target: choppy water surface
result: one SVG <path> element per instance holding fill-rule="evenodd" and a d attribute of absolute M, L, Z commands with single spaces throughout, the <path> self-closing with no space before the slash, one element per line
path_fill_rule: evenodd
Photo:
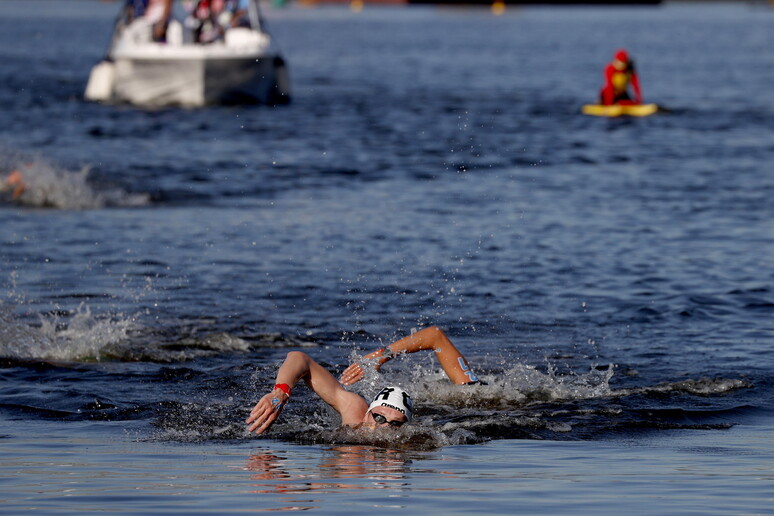
<path fill-rule="evenodd" d="M 773 259 L 772 89 L 774 10 L 746 5 L 671 5 L 655 8 L 513 8 L 499 18 L 477 9 L 267 9 L 268 22 L 290 66 L 294 100 L 290 106 L 149 111 L 82 102 L 89 69 L 103 54 L 117 6 L 94 1 L 40 1 L 34 15 L 26 2 L 3 1 L 0 19 L 0 172 L 22 171 L 31 187 L 20 199 L 1 202 L 0 436 L 9 488 L 0 497 L 19 508 L 37 507 L 34 496 L 8 494 L 58 483 L 39 463 L 63 464 L 85 430 L 93 450 L 114 439 L 127 443 L 127 463 L 150 472 L 165 454 L 229 454 L 228 483 L 257 460 L 265 479 L 314 477 L 319 484 L 334 483 L 340 456 L 355 468 L 399 458 L 399 489 L 425 493 L 415 501 L 449 512 L 464 510 L 458 500 L 427 495 L 444 483 L 461 496 L 496 476 L 511 493 L 501 500 L 523 505 L 536 485 L 512 483 L 520 456 L 558 464 L 572 477 L 599 466 L 625 475 L 628 461 L 647 464 L 649 449 L 658 449 L 659 464 L 637 479 L 647 483 L 673 466 L 691 457 L 701 488 L 665 498 L 688 513 L 707 492 L 719 493 L 709 465 L 745 479 L 748 490 L 725 490 L 722 511 L 760 512 L 771 480 L 771 440 L 754 428 L 772 428 Z M 369 397 L 383 380 L 409 387 L 417 402 L 417 423 L 396 433 L 368 437 L 338 429 L 335 416 L 301 387 L 268 438 L 250 437 L 241 421 L 270 384 L 286 351 L 301 348 L 336 372 L 354 357 L 431 323 L 443 327 L 489 385 L 464 388 L 448 385 L 429 355 L 395 361 L 355 389 Z M 643 119 L 610 120 L 581 116 L 580 105 L 595 100 L 603 66 L 619 45 L 636 56 L 646 100 L 664 105 L 670 112 Z M 594 514 L 613 476 L 553 505 L 535 504 L 534 511 L 552 513 L 563 506 Z M 319 490 L 318 508 L 361 507 L 361 487 Z M 124 455 L 123 447 L 88 454 L 92 466 Z M 174 510 L 149 494 L 126 507 Z M 628 483 L 632 506 L 660 495 Z M 568 484 L 542 468 L 536 475 L 555 493 Z M 272 484 L 270 501 L 252 508 L 282 508 L 284 488 Z M 58 441 L 48 463 L 39 441 L 55 429 Z M 584 459 L 572 462 L 571 440 L 585 442 Z M 93 492 L 72 507 L 110 503 Z M 224 507 L 220 490 L 196 507 Z M 108 489 L 141 480 L 131 475 L 102 485 Z M 310 460 L 319 453 L 333 457 L 334 469 Z M 744 472 L 728 469 L 737 455 L 746 456 Z M 179 480 L 173 487 L 202 490 L 195 481 Z M 374 490 L 372 506 L 390 505 Z M 491 512 L 509 512 L 489 498 Z M 98 469 L 75 466 L 87 478 Z M 448 480 L 448 470 L 471 484 Z"/>

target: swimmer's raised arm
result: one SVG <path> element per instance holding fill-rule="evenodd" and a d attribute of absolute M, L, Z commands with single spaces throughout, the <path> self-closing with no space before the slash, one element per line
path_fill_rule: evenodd
<path fill-rule="evenodd" d="M 303 352 L 294 351 L 289 353 L 277 373 L 274 389 L 262 397 L 252 410 L 246 421 L 249 426 L 248 430 L 260 434 L 268 430 L 276 421 L 290 397 L 292 390 L 301 379 L 324 401 L 336 410 L 342 416 L 342 425 L 351 425 L 359 423 L 368 406 L 365 400 L 358 395 L 345 390 L 332 374 Z"/>
<path fill-rule="evenodd" d="M 479 381 L 472 371 L 465 358 L 449 339 L 441 329 L 436 326 L 431 326 L 410 335 L 363 357 L 365 359 L 379 359 L 375 366 L 377 370 L 385 363 L 397 355 L 404 353 L 412 353 L 425 350 L 433 350 L 440 364 L 452 382 L 458 384 L 474 383 Z M 357 362 L 346 368 L 339 380 L 344 385 L 350 385 L 362 379 L 364 375 L 362 368 Z"/>

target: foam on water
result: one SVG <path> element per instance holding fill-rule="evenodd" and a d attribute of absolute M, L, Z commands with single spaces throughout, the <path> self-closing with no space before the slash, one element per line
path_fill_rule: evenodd
<path fill-rule="evenodd" d="M 98 209 L 110 206 L 117 207 L 134 207 L 147 205 L 150 199 L 147 194 L 129 193 L 120 189 L 97 189 L 89 181 L 90 167 L 84 167 L 79 170 L 69 170 L 55 165 L 41 157 L 27 158 L 20 157 L 6 151 L 0 154 L 0 193 L 0 200 L 33 207 L 74 210 Z M 8 184 L 8 177 L 17 172 L 22 183 Z"/>
<path fill-rule="evenodd" d="M 675 382 L 670 382 L 664 383 L 654 386 L 650 386 L 632 389 L 623 389 L 617 390 L 612 393 L 617 396 L 624 396 L 643 393 L 655 393 L 684 392 L 690 394 L 702 396 L 708 396 L 726 393 L 739 389 L 748 388 L 752 386 L 749 382 L 741 379 L 721 378 L 702 378 L 696 380 L 692 379 Z"/>
<path fill-rule="evenodd" d="M 369 400 L 377 387 L 390 383 L 410 389 L 415 401 L 416 417 L 413 422 L 398 429 L 361 430 L 354 428 L 338 427 L 340 417 L 301 382 L 294 394 L 293 399 L 270 431 L 260 438 L 267 438 L 319 444 L 359 444 L 399 449 L 425 450 L 460 444 L 477 443 L 501 436 L 540 430 L 557 433 L 568 433 L 573 427 L 564 421 L 554 421 L 539 414 L 527 415 L 519 412 L 530 406 L 550 402 L 560 403 L 600 398 L 610 395 L 609 381 L 613 374 L 612 365 L 600 371 L 594 367 L 587 373 L 557 374 L 553 367 L 544 373 L 531 366 L 518 365 L 503 373 L 489 374 L 484 370 L 485 385 L 455 385 L 450 383 L 441 370 L 420 366 L 404 371 L 390 371 L 390 381 L 366 366 L 366 378 L 349 388 Z M 273 373 L 264 369 L 253 373 L 247 386 L 236 390 L 240 396 L 251 395 L 250 401 L 231 396 L 224 400 L 224 390 L 202 392 L 182 403 L 174 403 L 158 415 L 152 439 L 194 442 L 212 440 L 254 438 L 238 416 L 249 412 L 249 405 L 265 388 L 265 377 Z"/>
<path fill-rule="evenodd" d="M 586 370 L 559 370 L 550 360 L 540 367 L 513 359 L 509 368 L 482 363 L 474 368 L 486 385 L 452 385 L 430 353 L 396 357 L 388 371 L 376 372 L 373 364 L 354 352 L 339 367 L 356 360 L 364 366 L 365 378 L 350 388 L 368 400 L 385 383 L 405 387 L 415 399 L 416 420 L 397 430 L 369 432 L 339 427 L 339 416 L 302 383 L 294 393 L 294 399 L 265 438 L 317 444 L 358 444 L 406 450 L 423 450 L 509 438 L 574 439 L 638 428 L 677 428 L 708 429 L 728 428 L 727 411 L 715 399 L 751 386 L 747 381 L 728 377 L 688 379 L 630 388 L 610 388 L 616 366 L 589 363 Z M 73 406 L 71 391 L 63 392 L 61 400 L 50 406 L 31 392 L 28 399 L 14 400 L 14 406 L 37 411 L 59 406 L 56 417 L 114 419 L 149 417 L 155 428 L 150 435 L 152 440 L 190 442 L 256 439 L 248 433 L 243 419 L 275 373 L 284 348 L 319 347 L 319 343 L 276 334 L 237 335 L 223 331 L 213 331 L 185 321 L 171 321 L 156 329 L 140 324 L 139 318 L 115 313 L 95 314 L 84 302 L 72 310 L 20 316 L 16 305 L 0 303 L 0 356 L 19 361 L 50 361 L 55 369 L 59 362 L 137 361 L 143 382 L 182 386 L 179 392 L 164 388 L 155 395 L 130 391 L 116 397 L 96 389 L 83 391 Z M 689 401 L 664 409 L 660 401 L 665 396 L 677 399 L 704 398 L 694 409 Z M 224 359 L 234 364 L 212 368 L 196 361 L 211 359 L 222 365 Z M 263 365 L 255 368 L 249 364 L 256 359 Z M 22 295 L 12 299 L 23 306 Z M 237 362 L 227 357 L 243 355 Z"/>
<path fill-rule="evenodd" d="M 67 317 L 57 314 L 39 315 L 39 325 L 28 324 L 15 317 L 13 307 L 0 304 L 0 356 L 19 359 L 33 359 L 63 361 L 78 361 L 99 360 L 112 347 L 124 340 L 134 325 L 134 319 L 125 317 L 110 317 L 93 315 L 86 304 L 80 304 L 73 314 Z"/>
<path fill-rule="evenodd" d="M 516 364 L 510 369 L 498 374 L 482 374 L 481 377 L 487 385 L 472 385 L 461 388 L 450 384 L 439 377 L 436 381 L 424 382 L 419 378 L 433 378 L 425 374 L 414 379 L 416 394 L 429 402 L 438 403 L 454 407 L 475 407 L 483 409 L 504 409 L 522 406 L 529 403 L 562 400 L 589 399 L 610 395 L 609 382 L 614 373 L 612 363 L 605 369 L 599 370 L 592 364 L 588 373 L 571 373 L 560 376 L 550 364 L 546 372 L 539 371 L 535 366 L 526 364 Z"/>
<path fill-rule="evenodd" d="M 141 325 L 139 315 L 128 315 L 117 313 L 93 314 L 89 306 L 83 302 L 71 312 L 59 311 L 36 315 L 37 323 L 27 322 L 16 314 L 14 306 L 0 303 L 0 357 L 24 360 L 48 360 L 74 362 L 109 361 L 180 363 L 204 357 L 246 352 L 258 348 L 294 348 L 312 346 L 316 344 L 272 333 L 252 335 L 249 340 L 226 332 L 212 331 L 199 332 L 198 328 L 184 328 L 172 326 L 168 328 L 154 329 Z"/>
<path fill-rule="evenodd" d="M 559 374 L 553 364 L 549 363 L 545 372 L 539 371 L 537 367 L 529 364 L 516 363 L 509 369 L 494 375 L 474 368 L 486 385 L 469 385 L 461 387 L 450 383 L 441 369 L 428 369 L 420 364 L 415 364 L 408 370 L 398 374 L 394 383 L 407 390 L 416 400 L 453 407 L 469 407 L 500 409 L 518 406 L 534 402 L 546 402 L 558 400 L 587 399 L 610 395 L 609 383 L 614 373 L 613 363 L 601 368 L 591 363 L 588 373 Z M 367 398 L 371 391 L 375 392 L 387 381 L 374 367 L 379 359 L 367 360 L 353 352 L 350 356 L 351 362 L 360 364 L 366 376 L 352 388 Z M 412 359 L 403 355 L 398 361 Z"/>

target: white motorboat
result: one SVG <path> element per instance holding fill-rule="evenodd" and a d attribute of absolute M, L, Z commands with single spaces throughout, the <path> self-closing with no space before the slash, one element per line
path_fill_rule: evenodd
<path fill-rule="evenodd" d="M 84 96 L 87 100 L 109 103 L 126 103 L 151 108 L 169 106 L 197 107 L 213 104 L 234 104 L 249 103 L 282 104 L 291 100 L 287 69 L 283 59 L 272 43 L 271 37 L 263 28 L 256 0 L 250 0 L 249 27 L 227 28 L 219 39 L 205 44 L 192 41 L 191 31 L 175 20 L 169 22 L 165 43 L 152 42 L 150 23 L 140 17 L 127 25 L 117 23 L 112 42 L 106 58 L 92 69 Z"/>

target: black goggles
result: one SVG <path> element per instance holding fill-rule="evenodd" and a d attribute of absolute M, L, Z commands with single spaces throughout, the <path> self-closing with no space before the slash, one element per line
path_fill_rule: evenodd
<path fill-rule="evenodd" d="M 389 420 L 383 415 L 371 412 L 371 416 L 376 423 L 381 425 L 386 423 L 393 427 L 399 427 L 403 425 L 406 421 L 394 420 Z"/>

